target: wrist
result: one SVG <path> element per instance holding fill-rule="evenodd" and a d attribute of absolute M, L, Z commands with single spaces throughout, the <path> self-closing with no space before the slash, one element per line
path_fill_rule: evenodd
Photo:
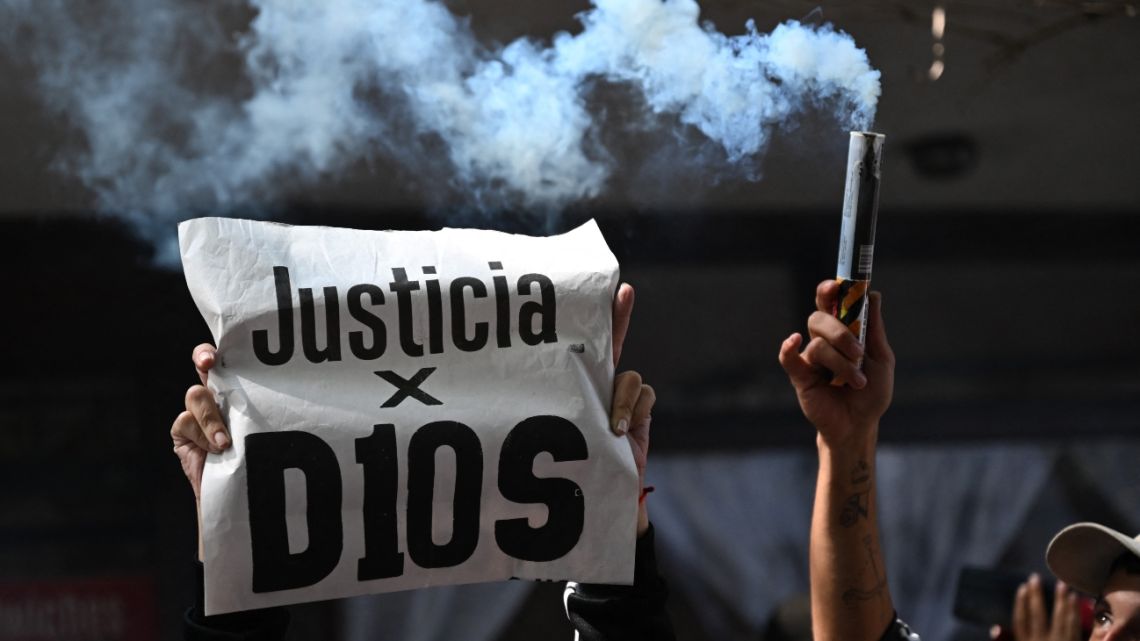
<path fill-rule="evenodd" d="M 879 425 L 877 420 L 863 424 L 855 425 L 844 431 L 843 436 L 828 436 L 822 431 L 817 432 L 816 444 L 820 457 L 829 456 L 867 455 L 872 453 L 876 450 Z"/>
<path fill-rule="evenodd" d="M 649 520 L 646 502 L 646 494 L 643 490 L 643 493 L 639 500 L 639 504 L 637 518 L 636 537 L 641 538 L 649 528 Z"/>

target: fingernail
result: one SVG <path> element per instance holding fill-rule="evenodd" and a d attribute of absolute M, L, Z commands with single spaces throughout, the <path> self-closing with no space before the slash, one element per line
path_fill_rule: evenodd
<path fill-rule="evenodd" d="M 616 427 L 616 433 L 619 435 L 625 435 L 628 430 L 628 419 L 622 418 L 618 423 Z"/>
<path fill-rule="evenodd" d="M 215 433 L 214 438 L 214 442 L 219 449 L 224 449 L 229 445 L 229 440 L 226 434 L 220 431 Z"/>
<path fill-rule="evenodd" d="M 858 387 L 862 388 L 867 384 L 867 380 L 865 376 L 862 372 L 857 371 L 854 379 Z"/>
<path fill-rule="evenodd" d="M 1036 573 L 1031 573 L 1029 580 L 1030 584 L 1035 587 L 1040 584 L 1040 576 Z"/>

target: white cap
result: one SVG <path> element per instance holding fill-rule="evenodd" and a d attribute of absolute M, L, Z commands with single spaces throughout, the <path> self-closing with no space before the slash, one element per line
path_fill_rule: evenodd
<path fill-rule="evenodd" d="M 1056 576 L 1076 589 L 1091 595 L 1100 595 L 1108 579 L 1113 563 L 1123 554 L 1130 553 L 1140 559 L 1140 535 L 1134 538 L 1099 524 L 1086 522 L 1068 526 L 1059 532 L 1048 545 L 1045 561 Z"/>

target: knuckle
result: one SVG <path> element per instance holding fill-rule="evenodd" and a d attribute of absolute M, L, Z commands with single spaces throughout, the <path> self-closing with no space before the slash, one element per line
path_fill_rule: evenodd
<path fill-rule="evenodd" d="M 816 292 L 816 299 L 815 301 L 817 308 L 823 311 L 827 311 L 833 306 L 836 292 L 835 287 L 835 280 L 823 280 L 817 287 Z"/>
<path fill-rule="evenodd" d="M 204 430 L 212 436 L 214 432 L 222 430 L 224 426 L 224 423 L 214 407 L 211 405 L 204 415 L 202 423 Z"/>
<path fill-rule="evenodd" d="M 809 327 L 817 327 L 825 323 L 827 319 L 831 316 L 824 311 L 818 310 L 811 313 L 808 319 L 808 323 Z"/>
<path fill-rule="evenodd" d="M 623 386 L 627 386 L 630 388 L 639 387 L 642 383 L 642 378 L 639 372 L 630 369 L 629 371 L 623 372 L 621 376 L 623 377 L 622 382 Z"/>
<path fill-rule="evenodd" d="M 820 343 L 818 350 L 820 358 L 833 363 L 846 363 L 848 359 L 844 356 L 829 342 L 825 340 Z"/>
<path fill-rule="evenodd" d="M 776 358 L 782 363 L 785 363 L 798 354 L 799 342 L 802 342 L 802 339 L 796 340 L 790 338 L 782 342 Z"/>
<path fill-rule="evenodd" d="M 810 363 L 815 363 L 820 359 L 826 345 L 826 341 L 822 338 L 817 336 L 811 339 L 802 354 L 803 359 Z"/>
<path fill-rule="evenodd" d="M 809 329 L 813 336 L 818 336 L 823 337 L 834 343 L 841 343 L 847 339 L 852 333 L 847 326 L 830 313 L 820 311 L 813 313 L 813 317 L 809 322 Z"/>
<path fill-rule="evenodd" d="M 190 413 L 183 410 L 175 419 L 172 423 L 170 430 L 170 434 L 172 438 L 182 435 L 183 431 L 183 426 L 186 420 L 186 416 Z"/>
<path fill-rule="evenodd" d="M 836 336 L 833 342 L 835 348 L 846 357 L 854 357 L 858 351 L 858 342 L 856 338 L 850 335 L 848 331 L 846 336 L 841 334 Z"/>
<path fill-rule="evenodd" d="M 641 389 L 641 393 L 642 397 L 647 398 L 651 402 L 656 401 L 656 394 L 655 390 L 651 385 L 647 384 L 643 384 Z"/>
<path fill-rule="evenodd" d="M 206 388 L 202 385 L 192 385 L 187 391 L 185 397 L 185 402 L 187 407 L 200 403 L 204 400 L 204 396 L 207 392 Z"/>

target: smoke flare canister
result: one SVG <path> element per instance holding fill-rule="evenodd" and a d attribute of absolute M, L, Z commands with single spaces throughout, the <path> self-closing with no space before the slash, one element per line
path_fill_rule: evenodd
<path fill-rule="evenodd" d="M 869 290 L 871 279 L 880 185 L 882 146 L 885 138 L 883 134 L 868 132 L 851 132 L 850 138 L 836 280 L 839 284 L 839 296 L 836 315 L 858 338 L 861 345 L 865 342 Z M 832 382 L 833 386 L 845 384 L 837 375 Z"/>

